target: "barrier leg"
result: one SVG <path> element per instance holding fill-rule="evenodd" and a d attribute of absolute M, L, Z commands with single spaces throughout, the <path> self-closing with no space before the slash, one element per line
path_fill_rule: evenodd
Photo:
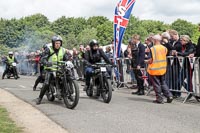
<path fill-rule="evenodd" d="M 153 92 L 153 86 L 149 86 L 147 87 L 148 89 L 146 95 L 147 97 L 149 95 L 152 90 Z"/>

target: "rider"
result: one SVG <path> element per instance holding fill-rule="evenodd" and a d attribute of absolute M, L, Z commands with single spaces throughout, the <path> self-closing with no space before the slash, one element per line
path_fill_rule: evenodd
<path fill-rule="evenodd" d="M 40 92 L 39 98 L 37 98 L 36 103 L 36 104 L 40 104 L 43 97 L 46 91 L 49 87 L 49 82 L 51 78 L 53 75 L 52 76 L 52 71 L 56 70 L 58 69 L 54 69 L 58 66 L 54 64 L 56 64 L 59 61 L 67 61 L 68 59 L 65 49 L 62 46 L 63 40 L 62 42 L 62 37 L 58 35 L 52 37 L 52 46 L 49 46 L 49 47 L 45 49 L 43 57 L 41 59 L 41 64 L 42 62 L 45 66 L 44 70 L 46 71 L 45 80 Z"/>
<path fill-rule="evenodd" d="M 101 62 L 101 58 L 103 58 L 105 61 L 113 66 L 115 66 L 109 59 L 105 54 L 103 50 L 101 49 L 99 49 L 99 45 L 97 41 L 98 40 L 92 39 L 94 40 L 91 40 L 89 44 L 90 46 L 90 50 L 85 53 L 85 61 L 86 65 L 85 72 L 86 76 L 85 74 L 86 78 L 86 85 L 84 89 L 85 92 L 87 88 L 88 89 L 90 85 L 90 81 L 92 74 L 94 70 L 94 69 L 91 65 L 96 63 Z"/>
<path fill-rule="evenodd" d="M 49 44 L 44 44 L 42 48 L 42 53 L 40 54 L 40 58 L 39 62 L 40 68 L 39 66 L 40 70 L 40 74 L 37 78 L 33 87 L 33 91 L 35 91 L 37 87 L 37 86 L 39 83 L 43 83 L 44 81 L 44 76 L 42 75 L 46 74 L 44 72 L 44 66 L 41 62 L 41 59 L 44 55 L 45 48 L 46 49 L 50 46 L 52 46 L 51 43 Z"/>
<path fill-rule="evenodd" d="M 5 75 L 8 73 L 9 69 L 10 66 L 11 68 L 13 62 L 14 63 L 18 63 L 16 59 L 13 55 L 13 52 L 11 51 L 7 53 L 9 54 L 8 55 L 5 60 L 6 66 L 6 68 L 2 76 L 2 79 L 4 79 Z M 17 77 L 18 78 L 20 78 L 18 75 L 16 67 L 13 67 L 13 70 Z"/>

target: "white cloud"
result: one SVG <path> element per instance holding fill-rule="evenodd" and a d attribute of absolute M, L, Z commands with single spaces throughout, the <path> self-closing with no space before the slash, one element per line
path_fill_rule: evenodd
<path fill-rule="evenodd" d="M 14 17 L 19 18 L 37 13 L 41 13 L 48 17 L 51 22 L 62 16 L 71 17 L 87 17 L 100 15 L 105 16 L 112 20 L 114 12 L 114 9 L 118 1 L 119 0 L 62 0 L 0 0 L 0 17 L 9 19 Z M 146 0 L 136 0 L 135 6 L 134 6 L 132 14 L 141 19 L 147 19 L 158 20 L 163 21 L 167 23 L 170 23 L 179 18 L 196 23 L 200 23 L 200 0 L 189 0 L 191 1 L 185 0 L 152 0 L 154 1 Z"/>

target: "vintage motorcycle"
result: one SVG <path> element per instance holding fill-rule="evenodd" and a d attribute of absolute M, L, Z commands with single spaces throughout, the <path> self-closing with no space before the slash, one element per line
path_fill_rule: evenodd
<path fill-rule="evenodd" d="M 64 103 L 67 108 L 72 109 L 76 107 L 78 103 L 79 99 L 79 87 L 76 80 L 73 77 L 73 64 L 69 61 L 65 62 L 63 61 L 59 61 L 57 64 L 58 68 L 57 70 L 52 72 L 52 75 L 54 76 L 51 76 L 49 89 L 46 92 L 47 99 L 50 101 L 54 101 L 56 97 L 57 98 L 60 100 L 64 99 Z"/>
<path fill-rule="evenodd" d="M 9 80 L 12 76 L 13 77 L 17 80 L 18 79 L 17 74 L 17 69 L 16 68 L 17 64 L 14 62 L 10 65 L 8 65 L 8 71 L 6 75 Z"/>
<path fill-rule="evenodd" d="M 87 96 L 91 97 L 94 96 L 98 98 L 100 96 L 102 97 L 104 102 L 107 103 L 109 103 L 111 101 L 112 95 L 112 87 L 110 77 L 107 72 L 106 66 L 107 68 L 108 64 L 104 63 L 95 63 L 97 64 L 91 66 L 94 68 L 94 69 L 91 80 L 90 79 L 90 84 L 89 89 L 86 90 L 86 92 Z"/>

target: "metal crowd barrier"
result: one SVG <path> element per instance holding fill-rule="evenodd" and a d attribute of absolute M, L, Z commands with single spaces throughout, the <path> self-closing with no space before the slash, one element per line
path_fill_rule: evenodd
<path fill-rule="evenodd" d="M 200 59 L 196 57 L 191 57 L 193 58 L 187 57 L 178 57 L 168 56 L 167 59 L 167 65 L 166 80 L 167 84 L 174 97 L 180 97 L 182 93 L 186 93 L 187 95 L 184 100 L 183 103 L 185 103 L 188 99 L 189 97 L 194 96 L 194 98 L 198 101 L 199 101 L 200 95 L 200 72 L 199 64 Z M 147 95 L 153 90 L 151 87 L 147 93 Z"/>
<path fill-rule="evenodd" d="M 187 57 L 178 57 L 168 56 L 167 59 L 167 63 L 166 81 L 168 86 L 173 95 L 179 97 L 183 93 L 187 94 L 183 102 L 187 102 L 186 101 L 190 95 L 194 96 L 199 102 L 200 94 L 200 65 L 200 58 L 194 57 L 193 58 Z M 130 63 L 131 59 L 127 58 L 117 58 L 116 61 L 117 65 L 117 69 L 112 69 L 111 72 L 111 78 L 113 85 L 113 87 L 119 88 L 121 87 L 125 87 L 129 88 L 128 83 L 132 81 L 130 73 L 127 72 L 128 68 L 131 64 Z M 152 83 L 150 82 L 148 74 L 146 70 L 147 70 L 147 66 L 143 68 L 140 69 L 142 73 L 142 77 L 144 80 L 144 87 L 145 87 L 147 91 L 146 95 L 147 95 L 153 90 Z M 76 70 L 78 71 L 82 71 L 82 76 L 80 73 L 80 77 L 78 73 L 78 78 L 83 77 L 84 73 L 84 63 L 80 60 L 73 60 L 74 65 L 76 66 Z M 111 58 L 111 61 L 113 61 L 113 58 Z M 81 72 L 76 72 L 79 73 Z"/>

